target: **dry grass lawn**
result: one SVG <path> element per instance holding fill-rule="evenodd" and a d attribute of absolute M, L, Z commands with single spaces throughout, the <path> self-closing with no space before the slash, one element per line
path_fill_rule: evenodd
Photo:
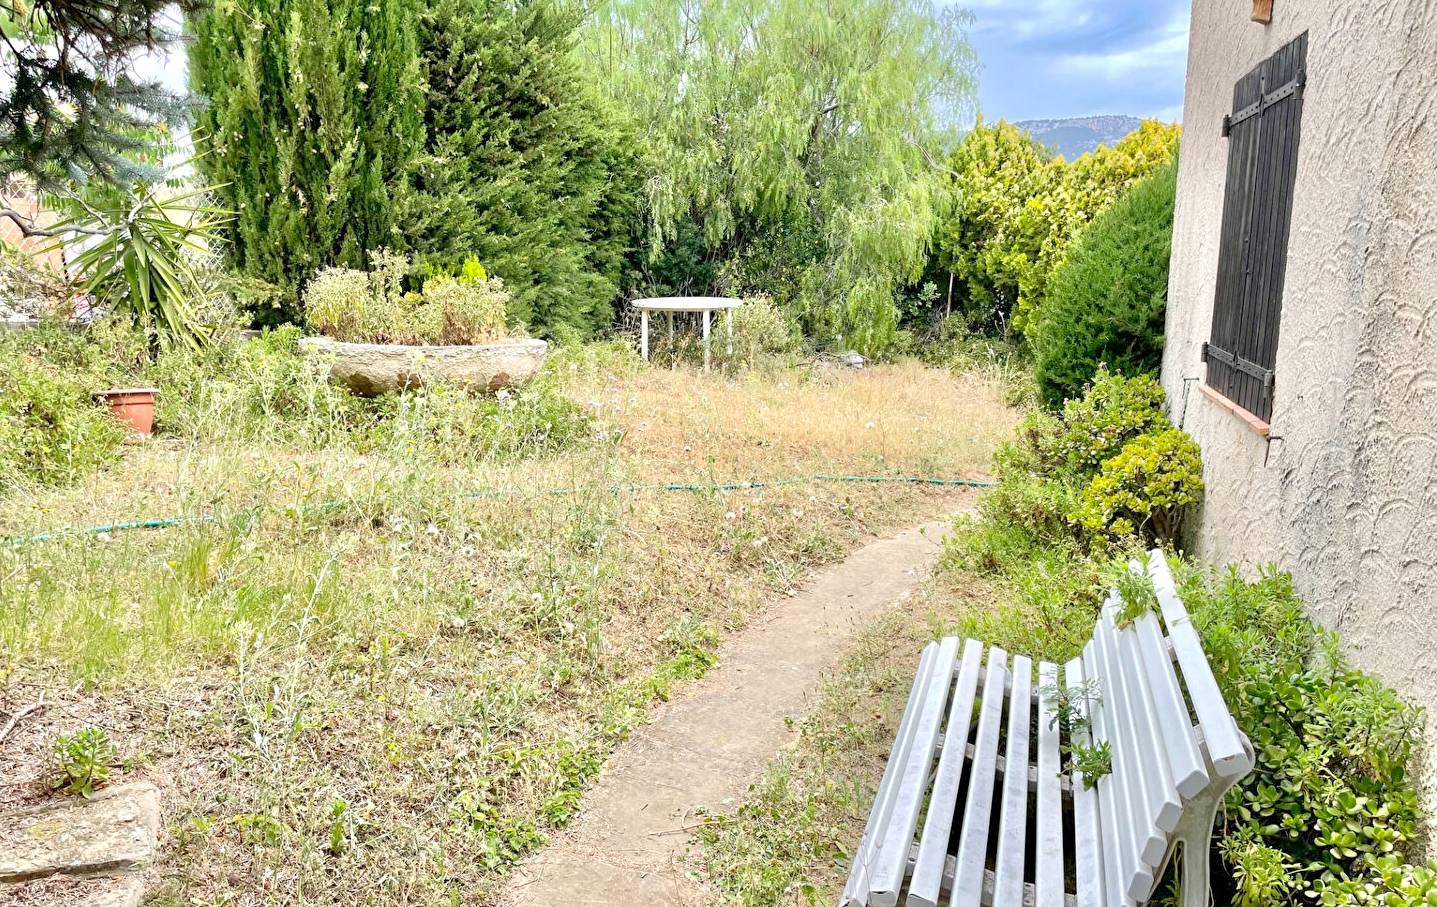
<path fill-rule="evenodd" d="M 49 704 L 0 745 L 0 809 L 47 796 L 54 737 L 92 724 L 105 729 L 120 755 L 114 778 L 150 778 L 164 790 L 166 821 L 162 861 L 151 870 L 153 903 L 164 905 L 484 904 L 515 860 L 571 817 L 585 786 L 652 701 L 710 666 L 719 643 L 815 565 L 839 558 L 863 539 L 931 518 L 948 505 L 943 488 L 891 483 L 805 482 L 731 492 L 632 490 L 630 484 L 769 480 L 835 473 L 979 478 L 1016 418 L 993 381 L 910 364 L 851 371 L 791 370 L 733 378 L 643 367 L 580 353 L 557 364 L 560 387 L 595 419 L 591 438 L 542 456 L 446 461 L 427 454 L 242 442 L 233 438 L 157 438 L 70 489 L 13 491 L 0 498 L 0 537 L 154 517 L 200 518 L 180 525 L 0 547 L 0 709 L 8 713 L 44 695 Z"/>

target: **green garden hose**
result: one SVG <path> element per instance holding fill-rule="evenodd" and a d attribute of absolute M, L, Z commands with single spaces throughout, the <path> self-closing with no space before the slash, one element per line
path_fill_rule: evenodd
<path fill-rule="evenodd" d="M 609 493 L 651 491 L 687 491 L 692 492 L 749 490 L 813 482 L 856 482 L 873 483 L 892 482 L 941 486 L 992 487 L 992 482 L 964 479 L 952 479 L 912 476 L 863 476 L 818 474 L 811 476 L 759 481 L 718 483 L 630 483 L 608 486 Z M 84 528 L 62 529 L 24 537 L 2 538 L 0 542 L 15 547 L 40 543 L 66 537 L 81 537 L 137 529 L 162 529 L 189 523 L 204 524 L 215 522 L 215 515 L 147 519 L 105 524 Z M 460 495 L 465 498 L 486 498 L 512 496 L 524 493 L 521 489 L 505 488 L 466 492 Z M 539 493 L 560 496 L 576 494 L 583 490 L 578 488 L 555 488 Z M 344 501 L 326 501 L 313 509 L 328 510 L 344 505 Z"/>

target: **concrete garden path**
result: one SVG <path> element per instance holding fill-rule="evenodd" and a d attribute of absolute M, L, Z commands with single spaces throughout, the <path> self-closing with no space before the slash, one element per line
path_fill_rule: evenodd
<path fill-rule="evenodd" d="M 823 672 L 836 662 L 848 642 L 865 623 L 911 593 L 937 560 L 949 521 L 941 519 L 868 544 L 841 562 L 815 573 L 803 591 L 772 606 L 767 613 L 724 645 L 718 666 L 654 711 L 652 720 L 615 751 L 596 786 L 589 791 L 571 829 L 522 865 L 510 883 L 504 903 L 515 907 L 694 905 L 705 903 L 699 885 L 688 878 L 682 860 L 692 832 L 706 812 L 731 811 L 777 752 L 797 738 L 796 722 L 810 706 Z"/>

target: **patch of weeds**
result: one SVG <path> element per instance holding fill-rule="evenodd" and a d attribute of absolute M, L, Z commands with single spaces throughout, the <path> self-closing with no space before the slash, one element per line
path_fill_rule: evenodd
<path fill-rule="evenodd" d="M 339 856 L 351 846 L 355 835 L 355 817 L 348 802 L 341 798 L 335 798 L 329 811 L 329 836 L 328 849 L 332 855 Z"/>
<path fill-rule="evenodd" d="M 107 733 L 103 729 L 91 726 L 70 735 L 60 735 L 54 742 L 53 753 L 58 769 L 58 776 L 55 786 L 58 791 L 88 798 L 92 796 L 96 787 L 103 785 L 108 779 L 110 772 L 116 761 L 116 754 Z"/>
<path fill-rule="evenodd" d="M 1072 744 L 1065 747 L 1071 770 L 1081 773 L 1084 789 L 1092 789 L 1102 777 L 1112 773 L 1111 750 L 1109 741 L 1104 741 L 1096 745 Z"/>
<path fill-rule="evenodd" d="M 1061 750 L 1067 770 L 1081 772 L 1085 787 L 1091 789 L 1100 778 L 1111 773 L 1111 751 L 1107 740 L 1097 746 L 1077 741 L 1090 738 L 1092 711 L 1102 703 L 1101 683 L 1095 678 L 1090 678 L 1071 688 L 1061 684 L 1051 683 L 1040 686 L 1039 693 L 1053 704 L 1054 715 L 1052 723 L 1060 731 Z"/>
<path fill-rule="evenodd" d="M 597 775 L 604 762 L 604 755 L 596 746 L 582 747 L 564 747 L 559 756 L 556 767 L 555 790 L 542 802 L 541 813 L 548 825 L 557 828 L 563 828 L 576 812 L 588 783 Z"/>
<path fill-rule="evenodd" d="M 514 863 L 528 852 L 544 843 L 544 837 L 532 819 L 507 815 L 499 804 L 492 802 L 486 794 L 464 791 L 451 804 L 451 814 L 462 823 L 470 834 L 477 835 L 480 841 L 479 861 L 489 870 L 496 870 Z"/>
<path fill-rule="evenodd" d="M 1140 571 L 1134 571 L 1120 559 L 1114 562 L 1109 571 L 1110 584 L 1117 592 L 1121 605 L 1115 617 L 1116 626 L 1120 629 L 1125 628 L 1145 615 L 1158 613 L 1159 607 L 1155 588 L 1149 572 L 1150 556 L 1148 552 L 1140 552 L 1135 558 Z"/>
<path fill-rule="evenodd" d="M 251 813 L 247 814 L 237 814 L 231 819 L 240 833 L 241 839 L 245 844 L 252 846 L 274 847 L 280 844 L 289 833 L 289 828 L 281 821 L 268 813 Z"/>
<path fill-rule="evenodd" d="M 686 613 L 673 619 L 660 637 L 660 641 L 669 647 L 672 653 L 666 664 L 666 671 L 675 679 L 698 679 L 717 663 L 718 634 L 714 629 Z"/>

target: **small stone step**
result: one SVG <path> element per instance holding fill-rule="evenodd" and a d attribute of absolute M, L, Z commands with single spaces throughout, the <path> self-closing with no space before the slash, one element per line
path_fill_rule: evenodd
<path fill-rule="evenodd" d="M 142 907 L 145 889 L 143 880 L 137 876 L 76 878 L 64 876 L 53 876 L 48 878 L 13 884 L 0 884 L 0 903 L 9 907 L 112 907 Z"/>
<path fill-rule="evenodd" d="M 53 801 L 12 814 L 0 816 L 0 882 L 19 882 L 52 876 L 125 871 L 148 866 L 155 854 L 159 821 L 159 795 L 151 783 L 134 783 L 105 788 L 88 801 L 77 797 Z"/>

